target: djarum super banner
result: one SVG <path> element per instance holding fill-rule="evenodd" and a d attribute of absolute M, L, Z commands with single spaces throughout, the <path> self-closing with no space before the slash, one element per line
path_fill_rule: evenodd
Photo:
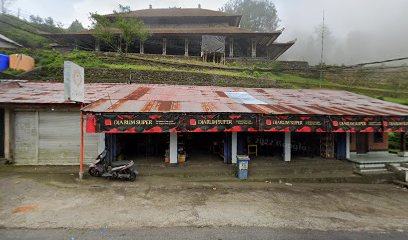
<path fill-rule="evenodd" d="M 106 114 L 96 115 L 96 132 L 115 133 L 121 132 L 128 133 L 150 133 L 173 132 L 177 132 L 181 130 L 180 123 L 181 123 L 179 114 L 169 113 L 159 113 L 155 114 L 147 113 L 140 113 L 136 114 Z"/>
<path fill-rule="evenodd" d="M 323 116 L 307 116 L 285 115 L 264 115 L 260 117 L 260 130 L 267 132 L 327 132 L 327 127 L 326 118 Z"/>
<path fill-rule="evenodd" d="M 109 113 L 105 114 L 87 114 L 86 128 L 88 133 L 104 132 L 107 133 L 149 133 L 172 132 L 254 132 L 258 131 L 269 132 L 408 132 L 408 116 L 402 116 L 329 116 L 272 115 L 240 114 L 228 113 L 206 114 L 199 113 L 193 114 L 167 113 L 150 113 L 118 114 Z"/>
<path fill-rule="evenodd" d="M 184 116 L 185 120 L 185 130 L 188 132 L 252 132 L 258 130 L 258 119 L 256 114 L 237 114 L 219 113 L 217 114 L 188 114 Z"/>
<path fill-rule="evenodd" d="M 329 121 L 329 127 L 331 132 L 383 132 L 383 126 L 382 117 L 376 116 L 364 116 L 366 117 L 360 116 L 332 116 L 328 117 Z"/>
<path fill-rule="evenodd" d="M 382 117 L 383 123 L 384 132 L 408 132 L 408 116 L 397 116 L 393 117 Z"/>

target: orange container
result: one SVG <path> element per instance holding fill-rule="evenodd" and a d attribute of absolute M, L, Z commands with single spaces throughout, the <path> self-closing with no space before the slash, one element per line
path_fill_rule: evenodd
<path fill-rule="evenodd" d="M 33 58 L 27 55 L 23 54 L 14 54 L 10 55 L 10 63 L 9 68 L 11 69 L 28 71 L 32 70 L 35 66 L 35 62 Z"/>

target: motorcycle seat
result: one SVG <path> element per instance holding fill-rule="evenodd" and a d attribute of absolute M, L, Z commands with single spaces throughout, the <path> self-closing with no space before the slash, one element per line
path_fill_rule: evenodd
<path fill-rule="evenodd" d="M 131 161 L 113 161 L 111 164 L 112 167 L 117 167 L 129 164 Z"/>

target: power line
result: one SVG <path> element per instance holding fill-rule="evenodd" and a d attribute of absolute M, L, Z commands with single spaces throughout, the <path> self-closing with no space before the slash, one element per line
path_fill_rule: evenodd
<path fill-rule="evenodd" d="M 387 59 L 389 60 L 377 61 L 375 62 L 361 63 L 354 66 L 360 66 L 369 65 L 378 64 L 392 62 L 406 60 L 408 60 L 408 57 L 401 57 L 403 58 Z"/>

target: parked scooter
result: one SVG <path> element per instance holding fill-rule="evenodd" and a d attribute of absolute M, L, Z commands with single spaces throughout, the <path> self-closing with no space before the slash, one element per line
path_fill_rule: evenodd
<path fill-rule="evenodd" d="M 131 181 L 135 181 L 138 171 L 133 168 L 134 162 L 132 161 L 116 161 L 110 162 L 107 157 L 108 151 L 105 149 L 102 153 L 98 155 L 95 162 L 91 164 L 88 171 L 91 176 L 98 177 L 105 177 L 113 179 L 122 179 Z"/>

